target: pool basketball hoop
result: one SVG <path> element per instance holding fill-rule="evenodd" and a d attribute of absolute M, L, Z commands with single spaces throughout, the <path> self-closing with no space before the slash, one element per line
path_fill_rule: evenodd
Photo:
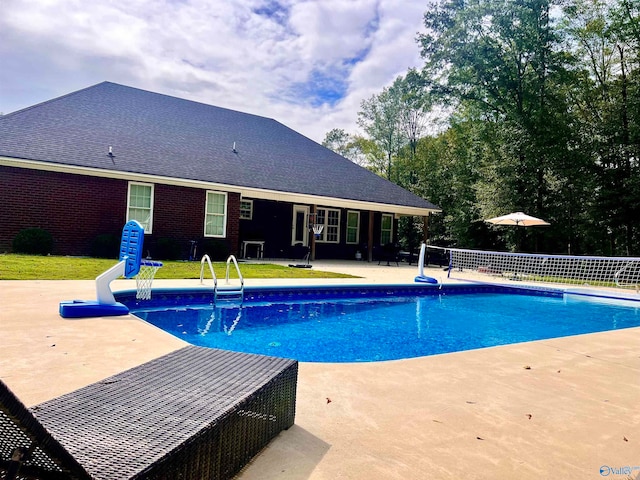
<path fill-rule="evenodd" d="M 317 223 L 317 213 L 311 213 L 313 214 L 309 214 L 309 230 L 313 232 L 316 240 L 320 239 L 321 236 L 323 231 L 324 225 L 321 225 Z"/>
<path fill-rule="evenodd" d="M 144 238 L 144 229 L 139 222 L 132 220 L 125 224 L 121 237 L 119 262 L 99 275 L 96 279 L 96 300 L 80 300 L 64 301 L 60 303 L 59 312 L 63 318 L 79 318 L 124 315 L 129 312 L 128 307 L 116 300 L 110 287 L 110 283 L 119 277 L 136 278 L 136 299 L 141 300 L 149 300 L 151 296 L 151 287 L 156 273 L 163 263 L 142 259 L 142 253 Z"/>
<path fill-rule="evenodd" d="M 140 263 L 140 268 L 136 277 L 136 299 L 141 300 L 151 300 L 151 287 L 157 270 L 164 265 L 160 262 L 156 262 L 148 260 L 142 260 Z"/>

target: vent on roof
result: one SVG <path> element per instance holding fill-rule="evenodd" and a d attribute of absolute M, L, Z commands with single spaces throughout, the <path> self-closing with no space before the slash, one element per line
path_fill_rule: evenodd
<path fill-rule="evenodd" d="M 113 154 L 113 150 L 112 146 L 109 146 L 108 149 L 108 156 L 112 159 L 116 156 Z"/>
<path fill-rule="evenodd" d="M 232 149 L 233 153 L 237 153 L 236 146 L 236 142 L 233 142 L 233 146 Z"/>

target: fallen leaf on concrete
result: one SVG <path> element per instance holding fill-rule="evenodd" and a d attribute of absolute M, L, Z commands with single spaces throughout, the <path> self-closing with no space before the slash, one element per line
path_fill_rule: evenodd
<path fill-rule="evenodd" d="M 522 368 L 529 370 L 531 369 L 531 366 L 527 365 Z"/>
<path fill-rule="evenodd" d="M 532 414 L 527 414 L 528 419 L 530 420 L 532 418 Z"/>
<path fill-rule="evenodd" d="M 480 440 L 484 440 L 484 438 L 477 436 L 476 439 Z"/>
<path fill-rule="evenodd" d="M 623 440 L 626 442 L 628 442 L 628 438 L 627 440 L 626 436 L 623 436 Z"/>
<path fill-rule="evenodd" d="M 328 396 L 326 399 L 326 403 L 328 404 L 332 402 L 332 401 Z"/>

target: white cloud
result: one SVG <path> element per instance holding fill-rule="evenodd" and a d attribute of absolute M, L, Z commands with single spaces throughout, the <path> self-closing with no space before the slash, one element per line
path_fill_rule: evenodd
<path fill-rule="evenodd" d="M 424 5 L 423 1 L 377 0 L 119 0 L 3 0 L 0 4 L 0 65 L 0 112 L 6 113 L 107 80 L 149 90 L 274 118 L 317 141 L 331 128 L 343 128 L 354 133 L 360 101 L 380 91 L 410 67 L 421 65 L 415 37 L 421 26 Z"/>

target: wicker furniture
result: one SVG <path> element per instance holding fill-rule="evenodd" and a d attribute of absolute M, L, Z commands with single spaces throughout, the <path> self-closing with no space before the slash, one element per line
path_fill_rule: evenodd
<path fill-rule="evenodd" d="M 297 375 L 297 361 L 192 346 L 188 346 L 169 354 L 76 391 L 27 409 L 0 380 L 0 478 L 14 478 L 14 470 L 20 467 L 16 478 L 61 479 L 227 479 L 235 474 L 276 435 L 294 424 Z"/>

